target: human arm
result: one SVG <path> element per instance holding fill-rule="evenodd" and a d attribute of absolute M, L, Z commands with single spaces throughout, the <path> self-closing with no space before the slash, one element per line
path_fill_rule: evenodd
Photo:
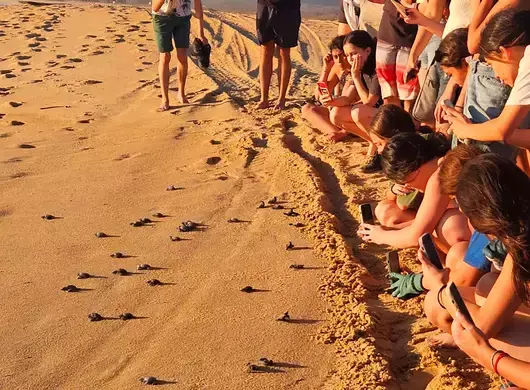
<path fill-rule="evenodd" d="M 424 234 L 433 232 L 446 210 L 450 200 L 448 196 L 442 195 L 439 187 L 438 174 L 437 170 L 429 180 L 426 187 L 423 200 L 419 209 L 412 223 L 408 226 L 398 230 L 386 230 L 379 226 L 362 224 L 359 230 L 359 234 L 363 240 L 373 242 L 377 244 L 384 244 L 399 248 L 417 247 L 419 238 Z"/>
<path fill-rule="evenodd" d="M 379 87 L 375 88 L 379 91 L 379 95 L 372 92 L 370 88 L 365 85 L 363 78 L 362 70 L 364 63 L 360 55 L 356 55 L 354 58 L 351 70 L 352 79 L 355 87 L 356 93 L 360 100 L 363 104 L 371 106 L 375 106 L 378 101 L 380 97 L 380 91 Z"/>
<path fill-rule="evenodd" d="M 152 3 L 152 11 L 157 12 L 160 10 L 163 5 L 165 1 L 163 0 L 154 0 Z"/>
<path fill-rule="evenodd" d="M 338 97 L 326 96 L 320 96 L 320 102 L 326 107 L 340 107 L 352 105 L 354 103 L 357 96 L 357 92 L 354 84 L 350 82 L 347 82 L 343 89 L 342 95 Z"/>
<path fill-rule="evenodd" d="M 208 41 L 204 34 L 204 17 L 203 13 L 202 0 L 194 0 L 195 13 L 195 17 L 198 19 L 199 23 L 199 36 L 203 43 L 207 45 Z"/>
<path fill-rule="evenodd" d="M 452 76 L 448 81 L 448 82 L 444 91 L 436 105 L 434 113 L 434 116 L 437 123 L 443 123 L 444 115 L 444 108 L 443 103 L 445 100 L 449 100 L 453 101 L 458 85 L 455 80 Z"/>
<path fill-rule="evenodd" d="M 444 28 L 444 24 L 443 24 L 432 19 L 426 17 L 421 11 L 416 8 L 412 8 L 407 10 L 407 17 L 403 20 L 408 24 L 416 24 L 426 29 L 430 33 L 439 37 L 442 37 Z"/>
<path fill-rule="evenodd" d="M 499 117 L 493 119 L 479 124 L 473 124 L 461 113 L 449 107 L 443 107 L 446 113 L 445 119 L 452 124 L 450 128 L 456 136 L 462 139 L 471 139 L 481 141 L 499 141 L 525 148 L 530 147 L 530 136 L 525 135 L 525 130 L 516 130 L 530 112 L 530 105 L 506 105 Z"/>
<path fill-rule="evenodd" d="M 327 84 L 329 92 L 333 91 L 340 81 L 338 72 L 339 72 L 338 66 L 334 62 L 331 53 L 327 53 L 323 58 L 323 63 L 321 72 L 319 78 L 318 82 L 324 82 Z M 317 84 L 315 87 L 315 97 L 319 100 L 321 93 Z"/>
<path fill-rule="evenodd" d="M 458 311 L 452 324 L 452 334 L 458 347 L 475 361 L 491 371 L 493 371 L 491 364 L 492 357 L 495 351 L 489 343 L 483 332 L 471 323 Z M 530 388 L 530 376 L 527 374 L 530 369 L 530 363 L 507 356 L 498 361 L 497 368 L 497 372 L 503 377 L 518 386 L 526 389 Z"/>

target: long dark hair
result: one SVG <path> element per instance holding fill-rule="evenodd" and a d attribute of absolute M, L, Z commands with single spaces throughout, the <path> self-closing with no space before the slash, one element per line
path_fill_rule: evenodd
<path fill-rule="evenodd" d="M 329 50 L 338 50 L 343 51 L 344 40 L 346 36 L 344 35 L 339 35 L 332 39 L 328 46 Z"/>
<path fill-rule="evenodd" d="M 391 139 L 395 134 L 410 132 L 416 132 L 416 128 L 411 115 L 401 107 L 393 104 L 386 104 L 381 107 L 375 115 L 371 123 L 369 130 L 372 133 L 383 139 Z"/>
<path fill-rule="evenodd" d="M 391 138 L 385 147 L 382 153 L 382 165 L 383 171 L 388 179 L 403 184 L 410 175 L 412 173 L 431 160 L 444 156 L 450 147 L 448 140 L 443 134 L 437 133 L 422 136 L 417 133 L 400 133 Z"/>
<path fill-rule="evenodd" d="M 512 8 L 500 12 L 492 17 L 484 29 L 481 35 L 480 50 L 480 54 L 486 57 L 499 53 L 500 47 L 509 48 L 515 46 L 526 46 L 530 45 L 530 10 L 524 10 Z"/>
<path fill-rule="evenodd" d="M 456 198 L 461 209 L 475 229 L 484 234 L 493 235 L 503 242 L 514 261 L 513 279 L 519 298 L 526 303 L 530 302 L 530 198 L 530 178 L 510 160 L 497 154 L 488 153 L 479 156 L 466 163 L 462 170 L 456 189 Z"/>
<path fill-rule="evenodd" d="M 372 75 L 375 73 L 376 65 L 376 41 L 371 37 L 369 33 L 363 30 L 355 30 L 348 34 L 344 39 L 343 46 L 349 44 L 353 45 L 362 49 L 371 48 L 370 54 L 367 60 L 363 66 L 362 73 Z"/>
<path fill-rule="evenodd" d="M 459 28 L 450 33 L 442 40 L 438 49 L 435 54 L 435 60 L 443 66 L 449 67 L 462 68 L 466 57 L 470 56 L 467 43 L 468 37 L 468 28 Z"/>

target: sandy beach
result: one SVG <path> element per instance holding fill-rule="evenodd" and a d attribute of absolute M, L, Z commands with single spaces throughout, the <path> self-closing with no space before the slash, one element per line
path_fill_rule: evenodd
<path fill-rule="evenodd" d="M 139 377 L 153 375 L 170 389 L 498 389 L 500 382 L 458 351 L 431 351 L 424 339 L 437 332 L 422 314 L 422 297 L 403 302 L 386 294 L 384 256 L 387 249 L 363 244 L 354 234 L 359 221 L 358 204 L 377 201 L 389 186 L 384 176 L 360 174 L 365 145 L 356 140 L 331 145 L 327 137 L 314 131 L 300 118 L 300 109 L 312 92 L 326 45 L 336 31 L 335 21 L 307 20 L 302 24 L 299 48 L 293 52 L 294 70 L 287 111 L 254 111 L 259 96 L 258 71 L 259 54 L 252 15 L 205 10 L 207 37 L 212 45 L 212 67 L 204 72 L 191 60 L 187 89 L 191 104 L 156 113 L 159 100 L 156 51 L 150 18 L 144 8 L 88 4 L 36 6 L 16 4 L 0 7 L 0 344 L 0 389 L 142 389 Z M 265 356 L 276 363 L 264 372 L 248 373 L 246 367 Z M 414 250 L 400 251 L 403 269 L 419 270 Z M 201 224 L 196 231 L 181 233 L 177 227 L 187 219 Z M 275 196 L 283 209 L 257 208 Z M 91 323 L 86 316 L 95 311 L 108 319 Z M 136 228 L 129 224 L 145 216 L 153 221 Z M 139 317 L 125 322 L 116 318 L 127 311 Z M 82 289 L 72 294 L 60 290 L 70 283 Z M 95 276 L 81 281 L 75 277 L 81 271 Z M 126 277 L 111 273 L 120 267 L 130 272 Z M 151 287 L 145 282 L 156 277 L 163 284 Z M 153 270 L 136 270 L 142 262 L 153 266 Z M 248 293 L 239 290 L 248 284 L 259 291 Z M 291 322 L 275 320 L 289 311 Z M 124 258 L 110 257 L 115 251 L 125 254 Z M 46 213 L 58 218 L 51 220 L 41 219 Z M 96 232 L 104 232 L 110 237 L 96 238 Z M 304 269 L 289 268 L 293 264 L 304 264 Z M 292 207 L 298 216 L 286 216 Z M 285 250 L 290 241 L 296 250 Z"/>

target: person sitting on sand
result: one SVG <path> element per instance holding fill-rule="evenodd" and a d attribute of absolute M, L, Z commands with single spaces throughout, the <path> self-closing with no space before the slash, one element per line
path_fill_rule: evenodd
<path fill-rule="evenodd" d="M 355 89 L 350 88 L 352 83 L 348 78 L 350 77 L 351 66 L 344 55 L 343 46 L 345 36 L 339 36 L 334 38 L 328 47 L 330 51 L 323 59 L 323 68 L 318 82 L 325 82 L 329 91 L 336 91 L 339 96 L 346 92 L 351 93 L 355 93 L 356 97 L 351 100 L 358 99 Z M 314 127 L 330 135 L 330 138 L 335 141 L 341 141 L 347 134 L 341 133 L 339 128 L 332 124 L 330 120 L 330 113 L 329 108 L 315 104 L 309 103 L 302 107 L 302 117 L 307 120 Z M 321 92 L 317 85 L 315 93 L 315 98 L 319 101 L 321 97 Z"/>
<path fill-rule="evenodd" d="M 185 87 L 188 69 L 188 63 L 187 50 L 189 47 L 189 40 L 191 24 L 190 22 L 192 14 L 191 7 L 191 0 L 154 0 L 152 4 L 152 17 L 156 43 L 160 54 L 159 63 L 159 77 L 161 86 L 162 98 L 162 103 L 157 111 L 166 111 L 170 109 L 169 92 L 169 67 L 174 40 L 176 49 L 177 61 L 178 83 L 178 92 L 177 99 L 180 104 L 184 104 L 188 103 L 185 92 Z M 195 14 L 199 21 L 199 36 L 205 46 L 208 42 L 204 34 L 204 22 L 203 15 L 202 0 L 194 0 Z"/>
<path fill-rule="evenodd" d="M 471 235 L 466 219 L 454 204 L 450 201 L 449 197 L 441 193 L 438 177 L 438 159 L 444 156 L 449 149 L 449 144 L 446 138 L 441 134 L 431 134 L 425 138 L 421 135 L 416 133 L 402 133 L 394 136 L 385 147 L 382 154 L 382 161 L 383 171 L 389 179 L 408 188 L 418 190 L 424 194 L 421 204 L 415 214 L 399 208 L 395 201 L 384 200 L 380 202 L 375 209 L 375 215 L 382 226 L 362 224 L 357 232 L 364 241 L 388 245 L 399 248 L 417 247 L 419 238 L 424 234 L 435 232 L 437 244 L 446 252 L 454 245 L 462 241 L 469 241 Z"/>
<path fill-rule="evenodd" d="M 527 335 L 530 330 L 530 272 L 530 201 L 528 195 L 530 191 L 530 180 L 509 158 L 487 152 L 465 163 L 460 174 L 456 189 L 456 199 L 460 208 L 473 227 L 493 240 L 486 253 L 492 261 L 494 271 L 488 273 L 481 278 L 475 287 L 459 288 L 475 324 L 486 335 L 493 347 L 501 349 L 515 358 L 530 361 L 530 341 Z M 429 291 L 425 299 L 425 313 L 431 322 L 446 333 L 443 342 L 445 346 L 454 345 L 451 335 L 451 327 L 456 309 L 447 293 L 448 273 L 444 270 L 439 270 L 429 262 L 421 249 L 418 256 L 422 264 L 423 277 L 422 286 Z"/>
<path fill-rule="evenodd" d="M 256 108 L 263 109 L 270 107 L 269 98 L 269 93 L 270 85 L 273 69 L 273 59 L 276 47 L 279 49 L 278 81 L 279 87 L 279 97 L 275 109 L 280 110 L 285 108 L 287 91 L 290 81 L 292 66 L 290 52 L 291 48 L 298 47 L 299 30 L 301 23 L 301 5 L 300 0 L 258 0 L 257 5 L 257 18 L 256 22 L 258 41 L 261 47 L 260 72 L 261 100 Z"/>
<path fill-rule="evenodd" d="M 372 143 L 367 130 L 379 106 L 382 102 L 379 84 L 375 70 L 375 42 L 366 31 L 356 30 L 345 37 L 343 49 L 347 59 L 351 66 L 351 74 L 352 82 L 348 90 L 340 98 L 324 97 L 320 100 L 323 105 L 330 108 L 330 121 L 342 130 L 336 136 L 342 136 L 352 133 L 360 137 L 369 143 L 368 154 L 370 161 L 361 169 L 367 173 L 379 170 L 376 148 Z M 358 102 L 351 101 L 358 96 Z"/>
<path fill-rule="evenodd" d="M 375 115 L 369 128 L 368 132 L 379 154 L 383 152 L 384 148 L 393 136 L 402 133 L 413 133 L 419 131 L 429 133 L 433 131 L 429 128 L 417 127 L 411 115 L 401 107 L 392 104 L 388 104 L 382 106 Z M 423 194 L 419 190 L 414 190 L 396 183 L 391 183 L 390 188 L 386 195 L 386 200 L 390 202 L 394 202 L 398 208 L 409 215 L 408 220 L 414 218 L 423 198 Z"/>

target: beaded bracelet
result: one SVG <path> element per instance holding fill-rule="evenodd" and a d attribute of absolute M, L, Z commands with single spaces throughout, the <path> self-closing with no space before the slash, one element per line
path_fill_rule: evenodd
<path fill-rule="evenodd" d="M 447 286 L 445 285 L 443 285 L 439 290 L 437 294 L 437 300 L 441 308 L 442 307 L 445 311 L 446 309 L 446 308 L 443 304 L 441 300 L 441 294 L 443 291 Z"/>

